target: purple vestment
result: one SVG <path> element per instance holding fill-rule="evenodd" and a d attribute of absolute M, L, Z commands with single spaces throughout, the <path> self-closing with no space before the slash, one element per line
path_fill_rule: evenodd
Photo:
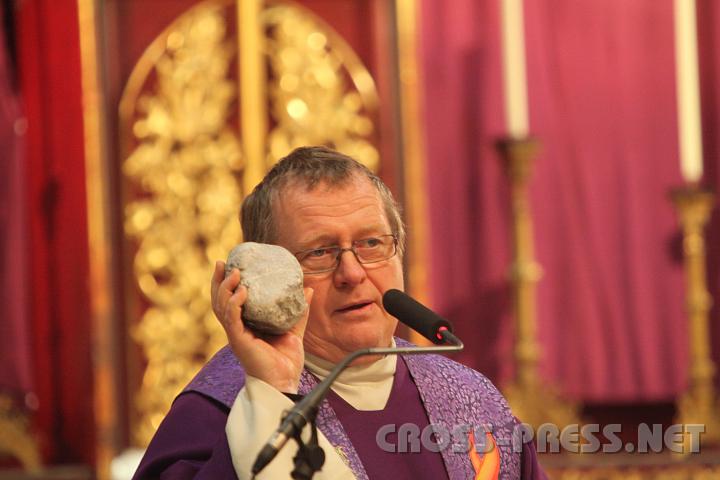
<path fill-rule="evenodd" d="M 383 409 L 375 411 L 359 411 L 332 390 L 328 394 L 327 398 L 330 406 L 335 412 L 359 457 L 364 460 L 364 468 L 369 478 L 379 478 L 400 479 L 407 478 L 420 479 L 447 480 L 448 476 L 443 459 L 427 429 L 430 423 L 421 398 L 402 357 L 398 357 L 391 392 Z M 428 438 L 422 441 L 423 432 L 428 432 Z"/>
<path fill-rule="evenodd" d="M 229 347 L 225 347 L 214 356 L 177 399 L 153 440 L 135 478 L 235 478 L 224 428 L 228 412 L 244 383 L 244 372 Z M 469 425 L 490 428 L 500 452 L 500 479 L 530 478 L 537 479 L 545 478 L 538 465 L 533 444 L 513 443 L 513 432 L 518 422 L 512 415 L 504 399 L 491 382 L 479 373 L 445 357 L 434 355 L 408 355 L 403 357 L 411 378 L 417 388 L 430 424 L 445 427 L 435 431 L 442 437 L 443 433 L 450 435 L 458 426 Z M 333 446 L 342 451 L 357 478 L 364 479 L 368 477 L 360 458 L 329 402 L 325 400 L 320 407 L 317 418 L 317 425 Z M 452 448 L 445 448 L 441 453 L 449 479 L 469 479 L 474 477 L 474 471 L 467 453 L 455 453 Z M 317 384 L 317 379 L 304 369 L 300 381 L 299 393 L 306 394 Z M 457 440 L 438 438 L 438 444 L 446 440 L 450 443 Z M 407 345 L 404 341 L 397 339 L 398 345 Z"/>

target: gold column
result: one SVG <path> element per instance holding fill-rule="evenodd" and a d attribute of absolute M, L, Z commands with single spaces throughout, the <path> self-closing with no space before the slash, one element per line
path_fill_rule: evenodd
<path fill-rule="evenodd" d="M 683 249 L 686 280 L 686 306 L 689 319 L 690 339 L 690 350 L 689 381 L 687 389 L 677 401 L 677 423 L 705 424 L 704 442 L 720 442 L 720 418 L 717 413 L 720 406 L 713 382 L 715 367 L 711 355 L 709 316 L 712 300 L 707 288 L 706 273 L 706 252 L 703 232 L 715 203 L 715 194 L 694 184 L 671 191 L 671 198 L 677 210 L 683 234 Z"/>
<path fill-rule="evenodd" d="M 238 49 L 240 89 L 239 103 L 240 109 L 242 147 L 246 161 L 243 177 L 243 194 L 247 196 L 262 179 L 266 172 L 267 111 L 266 70 L 264 59 L 264 41 L 265 35 L 260 18 L 264 0 L 237 0 Z"/>
<path fill-rule="evenodd" d="M 425 160 L 425 153 L 422 138 L 422 112 L 420 94 L 422 90 L 420 68 L 418 64 L 417 41 L 419 26 L 418 4 L 417 0 L 396 0 L 396 17 L 399 87 L 399 102 L 404 180 L 405 210 L 411 233 L 407 252 L 409 261 L 408 268 L 409 292 L 422 303 L 428 303 L 428 254 L 427 247 L 429 231 L 427 223 Z M 422 336 L 411 330 L 409 340 L 419 344 L 429 343 Z"/>
<path fill-rule="evenodd" d="M 110 478 L 110 462 L 117 452 L 119 424 L 116 407 L 120 398 L 116 370 L 116 338 L 113 319 L 114 305 L 111 277 L 112 264 L 111 253 L 112 242 L 110 221 L 107 161 L 105 116 L 100 79 L 96 4 L 94 0 L 78 0 L 78 11 L 81 57 L 81 68 L 87 208 L 90 277 L 89 281 L 92 328 L 93 376 L 93 389 L 96 441 L 96 475 L 99 480 Z"/>
<path fill-rule="evenodd" d="M 513 262 L 511 270 L 511 278 L 514 292 L 515 338 L 515 358 L 516 370 L 515 379 L 504 389 L 514 414 L 524 422 L 537 426 L 543 423 L 551 422 L 561 427 L 573 423 L 579 423 L 577 413 L 577 405 L 563 401 L 551 387 L 541 384 L 537 368 L 540 350 L 537 340 L 536 309 L 536 285 L 542 276 L 542 267 L 535 261 L 532 228 L 532 220 L 529 202 L 528 185 L 531 174 L 532 163 L 539 147 L 538 142 L 532 139 L 510 139 L 499 142 L 498 147 L 510 185 L 513 228 Z"/>

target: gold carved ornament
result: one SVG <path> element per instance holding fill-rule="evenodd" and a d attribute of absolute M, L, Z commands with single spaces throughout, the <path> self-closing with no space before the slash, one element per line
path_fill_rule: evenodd
<path fill-rule="evenodd" d="M 17 459 L 28 472 L 39 472 L 41 468 L 41 458 L 36 440 L 31 434 L 30 421 L 27 414 L 14 403 L 12 396 L 0 392 L 0 458 L 7 454 Z"/>
<path fill-rule="evenodd" d="M 125 205 L 125 232 L 137 248 L 133 268 L 134 280 L 147 306 L 130 335 L 141 347 L 148 364 L 136 400 L 138 419 L 134 428 L 135 443 L 143 446 L 148 443 L 173 400 L 210 356 L 227 342 L 211 311 L 209 285 L 215 259 L 224 258 L 241 237 L 237 214 L 242 199 L 241 176 L 245 166 L 235 126 L 231 124 L 238 88 L 230 73 L 235 54 L 227 34 L 232 2 L 203 2 L 180 17 L 152 43 L 134 69 L 120 105 L 121 125 L 132 129 L 127 136 L 135 145 L 122 166 L 133 194 Z M 273 3 L 260 14 L 267 35 L 265 52 L 270 74 L 268 89 L 272 127 L 267 142 L 267 163 L 264 170 L 297 145 L 326 144 L 352 155 L 375 171 L 379 163 L 378 152 L 373 144 L 374 124 L 372 120 L 378 101 L 373 79 L 350 48 L 327 25 L 297 5 Z"/>
<path fill-rule="evenodd" d="M 274 124 L 270 131 L 268 141 L 270 165 L 294 148 L 305 145 L 328 145 L 358 160 L 376 172 L 380 161 L 375 139 L 374 117 L 379 103 L 376 87 L 371 75 L 351 48 L 335 31 L 319 18 L 298 5 L 288 2 L 268 2 L 268 7 L 261 13 L 261 20 L 266 27 L 267 37 L 265 41 L 270 72 L 269 93 L 270 99 L 270 115 Z"/>
<path fill-rule="evenodd" d="M 223 7 L 216 3 L 205 3 L 187 12 L 168 28 L 146 51 L 129 80 L 121 105 L 121 124 L 132 125 L 132 139 L 137 143 L 121 167 L 134 194 L 125 205 L 125 234 L 134 240 L 136 248 L 133 265 L 134 280 L 148 306 L 131 332 L 132 338 L 141 346 L 147 364 L 135 405 L 139 419 L 134 428 L 134 441 L 142 446 L 147 444 L 176 396 L 211 355 L 226 343 L 223 331 L 211 313 L 209 284 L 215 259 L 223 258 L 241 236 L 236 214 L 242 197 L 238 179 L 243 165 L 239 141 L 228 121 L 234 112 L 236 89 L 229 73 L 234 53 L 232 41 L 228 39 Z"/>

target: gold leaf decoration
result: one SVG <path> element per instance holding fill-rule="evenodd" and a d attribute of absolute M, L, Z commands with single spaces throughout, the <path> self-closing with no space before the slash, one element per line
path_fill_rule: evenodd
<path fill-rule="evenodd" d="M 225 17 L 221 5 L 203 4 L 179 18 L 147 51 L 155 57 L 146 75 L 129 81 L 124 100 L 137 99 L 123 110 L 129 113 L 126 123 L 132 124 L 132 136 L 137 145 L 124 162 L 122 169 L 134 194 L 125 207 L 125 233 L 137 242 L 133 268 L 137 287 L 149 305 L 131 333 L 133 338 L 142 348 L 147 364 L 135 405 L 140 419 L 134 430 L 135 441 L 142 446 L 147 444 L 167 411 L 173 399 L 211 355 L 226 343 L 224 332 L 211 313 L 209 285 L 214 260 L 224 256 L 241 239 L 237 211 L 242 198 L 239 179 L 242 167 L 240 143 L 229 121 L 235 113 L 236 86 L 229 74 L 234 54 L 232 39 L 228 39 Z"/>
<path fill-rule="evenodd" d="M 31 433 L 30 422 L 27 412 L 20 408 L 9 394 L 0 393 L 0 458 L 10 456 L 19 460 L 24 468 L 29 472 L 38 473 L 41 469 L 41 458 L 38 443 Z"/>
<path fill-rule="evenodd" d="M 202 2 L 180 17 L 150 45 L 134 68 L 120 104 L 120 125 L 132 146 L 121 168 L 128 182 L 124 227 L 136 250 L 133 259 L 134 284 L 143 301 L 141 317 L 130 333 L 141 348 L 147 364 L 136 400 L 136 419 L 133 426 L 135 444 L 146 446 L 176 396 L 210 356 L 226 343 L 225 335 L 211 311 L 209 286 L 214 260 L 224 258 L 241 237 L 237 213 L 243 196 L 241 179 L 245 166 L 237 133 L 237 80 L 231 71 L 240 60 L 229 36 L 227 19 L 235 18 L 235 3 L 228 0 Z M 268 101 L 272 127 L 267 142 L 267 160 L 265 169 L 296 146 L 322 144 L 332 146 L 358 159 L 375 171 L 379 165 L 374 122 L 378 101 L 373 79 L 351 49 L 330 27 L 302 7 L 290 3 L 268 2 L 259 17 L 267 36 L 265 55 L 269 71 Z"/>
<path fill-rule="evenodd" d="M 379 154 L 374 142 L 375 129 L 373 120 L 378 102 L 374 81 L 357 56 L 341 37 L 320 19 L 305 9 L 289 2 L 271 2 L 269 7 L 262 12 L 262 19 L 267 31 L 266 46 L 271 75 L 269 90 L 271 105 L 270 114 L 275 125 L 269 135 L 269 164 L 273 163 L 294 148 L 305 145 L 328 145 L 359 160 L 372 170 L 377 171 L 379 164 Z"/>

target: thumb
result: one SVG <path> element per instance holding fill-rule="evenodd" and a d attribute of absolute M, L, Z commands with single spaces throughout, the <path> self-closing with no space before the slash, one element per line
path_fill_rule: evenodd
<path fill-rule="evenodd" d="M 292 330 L 295 334 L 301 338 L 303 338 L 305 330 L 306 329 L 309 317 L 310 305 L 312 301 L 314 294 L 314 290 L 310 287 L 304 287 L 304 294 L 307 305 L 307 308 L 299 322 L 294 326 Z"/>

